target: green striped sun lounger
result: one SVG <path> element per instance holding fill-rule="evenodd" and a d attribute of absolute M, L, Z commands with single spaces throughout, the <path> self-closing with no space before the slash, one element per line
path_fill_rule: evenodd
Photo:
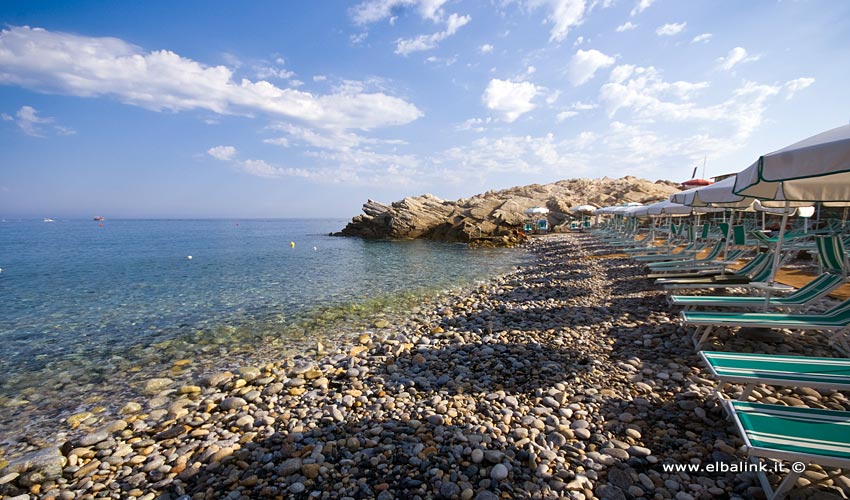
<path fill-rule="evenodd" d="M 681 317 L 684 325 L 696 327 L 693 336 L 694 345 L 698 348 L 708 339 L 711 332 L 715 327 L 746 327 L 801 330 L 817 330 L 830 332 L 829 341 L 840 351 L 846 354 L 850 353 L 850 344 L 848 344 L 847 333 L 850 326 L 850 299 L 847 299 L 829 310 L 822 314 L 775 313 L 759 312 L 752 312 L 740 313 L 727 312 L 681 311 Z"/>
<path fill-rule="evenodd" d="M 687 277 L 679 277 L 667 276 L 656 279 L 655 284 L 665 285 L 670 284 L 701 284 L 712 283 L 712 277 L 718 275 L 723 275 L 727 277 L 739 277 L 746 280 L 749 280 L 750 275 L 766 266 L 766 262 L 769 256 L 767 253 L 759 253 L 738 270 L 729 270 L 725 273 L 721 271 L 714 272 L 704 271 L 700 271 L 698 275 Z"/>
<path fill-rule="evenodd" d="M 819 266 L 823 272 L 839 272 L 846 276 L 847 274 L 847 266 L 845 249 L 841 237 L 834 236 L 822 236 L 816 238 L 816 244 Z"/>
<path fill-rule="evenodd" d="M 708 351 L 700 351 L 699 354 L 713 376 L 719 382 L 718 393 L 728 384 L 742 384 L 746 387 L 738 399 L 745 402 L 757 384 L 780 386 L 804 387 L 839 390 L 850 390 L 850 359 L 758 354 Z"/>
<path fill-rule="evenodd" d="M 695 254 L 688 258 L 683 260 L 677 260 L 654 262 L 647 263 L 646 266 L 651 269 L 670 267 L 675 267 L 692 264 L 696 262 L 709 262 L 717 258 L 721 253 L 723 249 L 723 242 L 718 242 L 705 257 L 698 259 L 694 257 Z"/>
<path fill-rule="evenodd" d="M 682 277 L 688 277 L 689 273 L 693 273 L 701 271 L 721 271 L 728 265 L 736 264 L 739 257 L 744 251 L 735 249 L 728 254 L 727 260 L 703 259 L 676 261 L 678 262 L 669 262 L 670 265 L 656 267 L 648 269 L 652 274 L 647 275 L 647 278 Z"/>
<path fill-rule="evenodd" d="M 793 407 L 727 400 L 725 404 L 742 438 L 750 460 L 757 467 L 761 464 L 769 470 L 778 469 L 760 460 L 785 462 L 783 470 L 790 470 L 774 491 L 764 470 L 757 468 L 759 478 L 768 500 L 778 500 L 784 498 L 795 485 L 802 473 L 812 464 L 835 470 L 822 479 L 814 482 L 810 486 L 832 480 L 850 472 L 850 412 L 800 407 Z"/>
<path fill-rule="evenodd" d="M 765 282 L 771 276 L 772 268 L 770 254 L 761 253 L 749 263 L 735 273 L 723 274 L 706 278 L 660 279 L 656 280 L 656 284 L 662 284 L 667 291 L 686 289 L 703 289 L 737 287 L 747 286 L 753 283 Z"/>
<path fill-rule="evenodd" d="M 844 277 L 837 274 L 822 274 L 789 295 L 782 297 L 772 297 L 768 294 L 764 296 L 713 296 L 671 295 L 668 299 L 669 304 L 677 306 L 685 306 L 687 311 L 699 306 L 730 308 L 745 308 L 767 310 L 771 308 L 786 308 L 790 310 L 798 310 L 803 309 L 834 290 L 844 283 Z"/>

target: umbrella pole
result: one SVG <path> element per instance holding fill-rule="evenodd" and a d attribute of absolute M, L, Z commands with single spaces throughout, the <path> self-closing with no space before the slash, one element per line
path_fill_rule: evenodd
<path fill-rule="evenodd" d="M 735 211 L 733 210 L 730 215 L 729 222 L 724 249 L 724 256 L 723 261 L 727 260 L 729 245 L 730 247 L 730 240 L 733 234 L 733 227 L 735 215 Z M 725 210 L 724 212 L 724 219 L 725 217 Z"/>
<path fill-rule="evenodd" d="M 774 284 L 781 260 L 780 255 L 785 232 L 785 228 L 788 218 L 789 201 L 786 200 L 785 202 L 780 231 L 776 244 L 772 272 L 769 280 L 769 284 Z"/>
<path fill-rule="evenodd" d="M 850 208 L 850 207 L 846 207 L 843 209 L 842 224 L 841 223 L 842 230 L 845 226 L 846 221 L 848 214 L 848 208 Z"/>

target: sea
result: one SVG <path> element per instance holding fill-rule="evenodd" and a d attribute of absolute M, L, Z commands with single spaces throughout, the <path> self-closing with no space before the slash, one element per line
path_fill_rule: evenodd
<path fill-rule="evenodd" d="M 411 311 L 441 294 L 474 286 L 529 260 L 528 254 L 520 249 L 469 249 L 466 245 L 421 241 L 372 241 L 328 235 L 346 225 L 342 219 L 196 220 L 4 220 L 0 221 L 0 444 L 13 442 L 34 433 L 44 435 L 62 429 L 68 416 L 83 412 L 111 412 L 127 398 L 140 398 L 139 389 L 150 377 L 169 377 L 189 380 L 203 373 L 302 353 L 324 339 L 328 343 L 374 328 L 377 319 Z"/>

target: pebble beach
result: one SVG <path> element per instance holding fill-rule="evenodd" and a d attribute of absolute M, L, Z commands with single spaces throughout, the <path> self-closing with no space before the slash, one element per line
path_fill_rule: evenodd
<path fill-rule="evenodd" d="M 742 442 L 713 396 L 716 388 L 662 292 L 645 279 L 643 269 L 601 244 L 591 234 L 561 234 L 535 238 L 527 245 L 536 261 L 475 288 L 444 296 L 378 328 L 362 331 L 345 342 L 257 366 L 242 366 L 186 383 L 163 376 L 145 381 L 145 398 L 117 403 L 115 413 L 82 413 L 67 422 L 51 448 L 23 441 L 0 445 L 0 499 L 249 499 L 253 498 L 378 499 L 497 499 L 501 498 L 658 499 L 763 498 L 755 474 L 732 472 L 673 472 L 664 467 L 673 464 L 740 463 Z M 820 334 L 751 337 L 721 333 L 712 348 L 730 351 L 837 356 Z M 847 393 L 799 388 L 757 388 L 754 395 L 764 402 L 850 410 Z M 841 477 L 823 486 L 794 493 L 826 499 L 850 497 L 850 480 Z M 806 471 L 801 483 L 822 478 L 818 469 Z"/>

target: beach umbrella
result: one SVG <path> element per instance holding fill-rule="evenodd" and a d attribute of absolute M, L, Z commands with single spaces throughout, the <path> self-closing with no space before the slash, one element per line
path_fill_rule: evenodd
<path fill-rule="evenodd" d="M 529 215 L 531 215 L 548 214 L 550 210 L 544 207 L 532 207 L 534 208 L 525 209 L 524 214 Z"/>
<path fill-rule="evenodd" d="M 755 198 L 736 195 L 733 190 L 735 185 L 736 176 L 731 176 L 710 185 L 681 192 L 671 196 L 671 200 L 695 207 L 706 206 L 712 206 L 743 210 L 751 209 Z M 724 248 L 724 261 L 728 254 L 735 217 L 734 209 L 730 215 Z"/>
<path fill-rule="evenodd" d="M 737 176 L 731 176 L 713 184 L 673 195 L 673 201 L 692 206 L 720 206 L 728 208 L 745 208 L 750 206 L 753 202 L 755 198 L 736 194 L 734 191 Z"/>
<path fill-rule="evenodd" d="M 845 125 L 813 136 L 768 154 L 762 156 L 748 168 L 737 174 L 734 190 L 735 194 L 758 198 L 773 206 L 792 205 L 802 202 L 825 202 L 834 206 L 850 206 L 850 125 Z"/>
<path fill-rule="evenodd" d="M 807 138 L 776 151 L 761 156 L 748 168 L 737 174 L 734 190 L 735 194 L 754 197 L 762 200 L 762 204 L 784 208 L 773 269 L 772 282 L 780 262 L 779 254 L 789 213 L 789 207 L 818 201 L 835 206 L 850 206 L 850 125 L 844 125 Z"/>
<path fill-rule="evenodd" d="M 572 207 L 568 210 L 573 213 L 585 213 L 590 214 L 594 213 L 597 209 L 597 207 L 590 205 L 578 205 L 580 206 Z"/>

